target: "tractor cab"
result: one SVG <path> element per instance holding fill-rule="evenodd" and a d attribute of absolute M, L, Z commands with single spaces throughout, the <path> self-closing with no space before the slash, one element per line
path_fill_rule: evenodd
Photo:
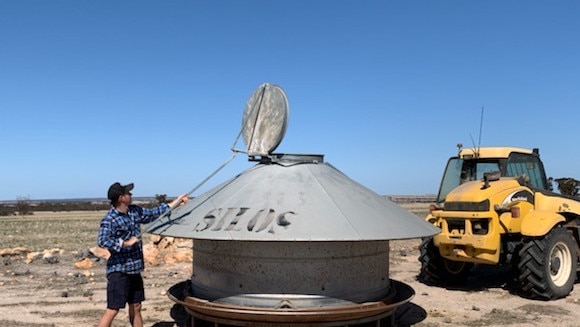
<path fill-rule="evenodd" d="M 492 172 L 500 172 L 500 176 L 505 177 L 514 177 L 524 175 L 529 179 L 529 183 L 531 187 L 539 190 L 552 190 L 551 185 L 547 180 L 543 165 L 539 157 L 539 153 L 538 149 L 529 150 L 521 148 L 509 147 L 488 147 L 463 149 L 458 145 L 459 151 L 458 156 L 449 158 L 442 178 L 437 198 L 437 203 L 442 203 L 450 191 L 462 184 L 471 181 L 483 179 L 485 173 Z"/>

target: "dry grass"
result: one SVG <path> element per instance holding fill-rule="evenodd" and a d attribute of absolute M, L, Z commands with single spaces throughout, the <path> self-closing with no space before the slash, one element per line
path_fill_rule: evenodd
<path fill-rule="evenodd" d="M 90 212 L 79 211 L 77 212 L 36 212 L 32 215 L 22 217 L 18 216 L 4 217 L 0 217 L 0 249 L 6 248 L 25 247 L 32 251 L 40 251 L 49 248 L 57 248 L 69 251 L 74 251 L 84 249 L 95 246 L 100 221 L 106 212 L 102 211 Z"/>
<path fill-rule="evenodd" d="M 107 211 L 95 211 L 91 212 L 81 211 L 72 211 L 70 212 L 36 212 L 32 215 L 23 217 L 19 216 L 0 217 L 0 249 L 24 247 L 32 251 L 41 251 L 45 249 L 58 248 L 67 251 L 78 251 L 95 246 L 100 221 Z M 400 204 L 401 207 L 423 218 L 427 215 L 429 204 L 419 203 L 410 203 L 408 204 Z"/>
<path fill-rule="evenodd" d="M 415 214 L 421 218 L 425 218 L 429 212 L 429 207 L 430 203 L 402 203 L 397 205 Z"/>

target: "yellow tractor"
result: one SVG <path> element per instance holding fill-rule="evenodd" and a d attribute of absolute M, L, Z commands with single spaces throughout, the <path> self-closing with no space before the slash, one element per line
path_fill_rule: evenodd
<path fill-rule="evenodd" d="M 519 292 L 524 296 L 536 299 L 549 300 L 565 297 L 572 291 L 578 267 L 580 212 L 580 200 L 553 192 L 538 151 L 512 147 L 484 147 L 464 150 L 459 143 L 459 155 L 449 159 L 442 179 L 436 203 L 431 206 L 426 220 L 442 230 L 439 234 L 422 240 L 420 251 L 421 270 L 418 278 L 429 284 L 440 285 L 460 284 L 466 280 L 474 264 L 493 265 L 510 265 L 514 268 Z"/>

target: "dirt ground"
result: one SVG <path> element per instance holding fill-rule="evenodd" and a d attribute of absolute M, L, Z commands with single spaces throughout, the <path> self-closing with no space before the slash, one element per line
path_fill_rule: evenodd
<path fill-rule="evenodd" d="M 506 269 L 483 267 L 476 268 L 468 281 L 469 286 L 458 289 L 450 289 L 428 286 L 417 281 L 416 276 L 419 270 L 418 253 L 419 240 L 391 241 L 391 254 L 390 275 L 392 279 L 408 284 L 414 289 L 415 295 L 410 302 L 398 308 L 396 312 L 397 326 L 419 326 L 424 327 L 447 326 L 561 326 L 565 327 L 580 326 L 580 285 L 566 298 L 550 302 L 534 301 L 513 294 Z M 95 326 L 106 305 L 106 291 L 105 265 L 103 261 L 92 258 L 94 266 L 88 269 L 79 269 L 74 266 L 86 253 L 57 253 L 49 259 L 36 260 L 26 264 L 26 256 L 0 256 L 0 327 L 50 327 Z M 170 287 L 191 277 L 191 263 L 165 263 L 158 266 L 148 266 L 144 274 L 147 298 L 143 313 L 146 327 L 168 327 L 177 326 L 174 304 L 166 294 Z M 126 310 L 122 310 L 114 323 L 115 327 L 129 326 Z"/>

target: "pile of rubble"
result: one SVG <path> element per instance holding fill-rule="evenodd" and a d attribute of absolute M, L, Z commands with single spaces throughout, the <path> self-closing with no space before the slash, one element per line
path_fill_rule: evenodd
<path fill-rule="evenodd" d="M 143 250 L 146 265 L 157 266 L 164 264 L 173 264 L 179 262 L 192 262 L 193 258 L 193 253 L 192 248 L 193 244 L 191 239 L 181 239 L 177 238 L 152 235 L 149 241 L 144 243 Z M 42 251 L 32 251 L 24 247 L 19 247 L 10 249 L 0 249 L 0 258 L 21 259 L 28 264 L 41 260 L 46 263 L 54 264 L 59 262 L 59 257 L 65 254 L 65 251 L 57 248 L 53 249 L 46 249 Z M 93 267 L 97 261 L 106 260 L 110 257 L 109 251 L 98 246 L 76 253 L 76 257 L 80 259 L 74 263 L 75 267 L 79 269 L 88 269 Z"/>
<path fill-rule="evenodd" d="M 29 264 L 35 261 L 42 260 L 47 263 L 59 263 L 59 256 L 64 255 L 65 251 L 57 248 L 53 249 L 46 249 L 40 252 L 32 251 L 27 248 L 23 247 L 12 248 L 0 249 L 0 257 L 5 258 L 22 258 L 25 262 Z"/>
<path fill-rule="evenodd" d="M 150 243 L 144 244 L 143 251 L 146 264 L 153 266 L 157 266 L 161 264 L 171 264 L 179 262 L 193 262 L 193 239 L 186 239 L 153 235 L 152 234 Z"/>

